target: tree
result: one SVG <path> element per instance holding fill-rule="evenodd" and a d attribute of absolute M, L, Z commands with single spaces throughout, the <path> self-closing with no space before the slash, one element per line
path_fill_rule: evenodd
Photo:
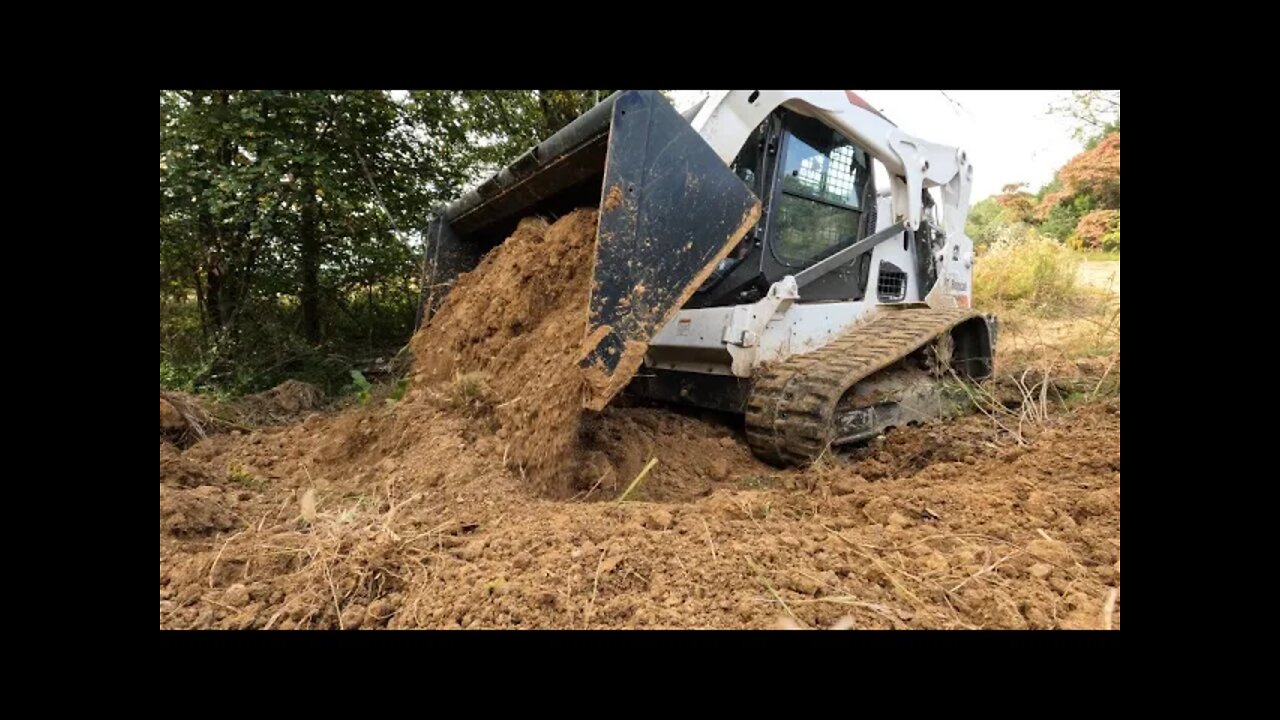
<path fill-rule="evenodd" d="M 1090 149 L 1103 137 L 1120 129 L 1120 91 L 1092 90 L 1072 91 L 1070 97 L 1050 107 L 1049 113 L 1071 119 L 1074 123 L 1073 138 L 1086 142 L 1086 149 Z"/>
<path fill-rule="evenodd" d="M 1084 216 L 1080 221 L 1070 239 L 1070 244 L 1078 249 L 1098 249 L 1110 251 L 1119 249 L 1120 211 L 1107 209 L 1095 211 Z"/>
<path fill-rule="evenodd" d="M 521 154 L 549 137 L 613 92 L 609 90 L 535 90 L 531 91 L 464 91 L 459 94 L 458 102 L 469 137 L 477 146 L 477 154 L 481 169 L 492 171 L 514 160 Z"/>
<path fill-rule="evenodd" d="M 1073 157 L 1061 170 L 1059 174 L 1066 189 L 1074 193 L 1086 192 L 1092 195 L 1101 207 L 1113 209 L 1120 207 L 1120 133 L 1116 131 L 1108 134 L 1093 147 Z"/>
<path fill-rule="evenodd" d="M 1002 217 L 1006 223 L 1029 222 L 1033 220 L 1035 208 L 1035 196 L 1024 190 L 1026 183 L 1005 184 L 1002 194 L 996 197 L 996 201 L 1003 209 Z"/>
<path fill-rule="evenodd" d="M 199 90 L 160 92 L 160 234 L 162 378 L 166 361 L 200 367 L 198 371 L 169 374 L 171 380 L 185 384 L 261 386 L 292 370 L 298 357 L 327 357 L 359 347 L 371 351 L 402 346 L 411 331 L 418 294 L 419 236 L 431 209 L 460 195 L 463 189 L 568 123 L 607 91 L 414 91 L 399 97 L 383 91 L 269 91 Z"/>

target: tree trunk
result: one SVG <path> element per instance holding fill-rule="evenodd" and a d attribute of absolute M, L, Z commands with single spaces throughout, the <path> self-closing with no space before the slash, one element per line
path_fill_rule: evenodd
<path fill-rule="evenodd" d="M 301 303 L 304 335 L 308 341 L 314 344 L 319 343 L 321 333 L 319 309 L 320 292 L 319 285 L 320 241 L 318 230 L 316 198 L 316 187 L 314 177 L 308 175 L 302 182 L 303 196 L 301 226 Z"/>

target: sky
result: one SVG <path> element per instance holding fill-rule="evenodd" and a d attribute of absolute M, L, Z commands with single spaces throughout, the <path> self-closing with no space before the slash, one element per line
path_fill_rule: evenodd
<path fill-rule="evenodd" d="M 971 204 L 998 193 L 1005 184 L 1027 182 L 1032 193 L 1051 180 L 1055 171 L 1083 149 L 1083 145 L 1071 137 L 1072 126 L 1068 120 L 1046 114 L 1049 105 L 1069 95 L 1067 91 L 1025 91 L 1003 90 L 969 91 L 922 91 L 856 90 L 868 103 L 879 110 L 905 132 L 927 141 L 964 148 L 974 166 L 974 182 Z M 672 92 L 673 101 L 679 111 L 691 107 L 706 95 L 706 91 L 677 90 Z"/>

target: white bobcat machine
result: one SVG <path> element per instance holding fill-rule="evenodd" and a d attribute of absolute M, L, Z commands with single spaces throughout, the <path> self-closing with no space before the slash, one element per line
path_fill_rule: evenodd
<path fill-rule="evenodd" d="M 620 91 L 607 98 L 463 197 L 436 212 L 428 227 L 423 286 L 448 284 L 509 235 L 521 218 L 532 214 L 559 215 L 580 207 L 600 208 L 588 321 L 580 363 L 590 385 L 583 407 L 599 411 L 619 392 L 741 414 L 755 455 L 780 466 L 810 463 L 829 446 L 860 442 L 894 427 L 947 416 L 958 410 L 952 380 L 985 378 L 992 373 L 996 320 L 970 309 L 973 245 L 964 233 L 973 169 L 964 151 L 911 137 L 850 91 L 716 90 L 682 115 L 657 91 Z M 877 161 L 889 177 L 889 188 L 876 189 Z M 424 301 L 419 323 L 439 306 Z M 940 187 L 940 209 L 929 190 Z"/>

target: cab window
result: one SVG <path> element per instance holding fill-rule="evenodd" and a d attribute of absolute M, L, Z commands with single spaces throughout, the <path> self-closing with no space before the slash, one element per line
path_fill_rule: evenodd
<path fill-rule="evenodd" d="M 792 116 L 786 130 L 775 226 L 772 244 L 775 256 L 785 265 L 796 267 L 806 266 L 857 240 L 863 211 L 864 194 L 870 174 L 869 157 L 865 151 L 816 119 Z"/>

